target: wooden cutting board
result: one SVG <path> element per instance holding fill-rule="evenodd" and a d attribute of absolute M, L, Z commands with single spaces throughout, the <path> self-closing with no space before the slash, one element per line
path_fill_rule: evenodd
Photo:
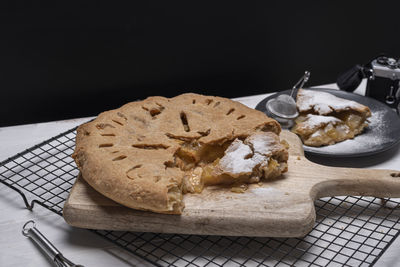
<path fill-rule="evenodd" d="M 359 195 L 381 197 L 400 197 L 400 171 L 328 167 L 312 163 L 304 157 L 304 153 L 300 139 L 294 133 L 283 131 L 280 138 L 287 140 L 290 145 L 289 156 L 289 171 L 279 178 L 272 181 L 265 182 L 261 185 L 254 184 L 244 193 L 232 193 L 228 187 L 224 189 L 213 187 L 208 187 L 200 194 L 184 194 L 185 209 L 182 215 L 169 215 L 135 210 L 124 207 L 103 196 L 93 189 L 80 176 L 76 181 L 65 204 L 63 212 L 65 219 L 70 225 L 83 228 L 148 232 L 216 235 L 245 236 L 298 237 L 306 235 L 312 228 L 315 222 L 314 200 L 321 197 L 351 195 Z"/>

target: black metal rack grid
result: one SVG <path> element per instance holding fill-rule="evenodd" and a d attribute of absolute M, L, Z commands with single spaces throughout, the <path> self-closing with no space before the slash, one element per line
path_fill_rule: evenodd
<path fill-rule="evenodd" d="M 156 265 L 163 266 L 296 266 L 373 266 L 400 233 L 400 199 L 381 199 L 369 197 L 334 197 L 320 199 L 315 202 L 317 217 L 316 224 L 311 232 L 303 238 L 265 238 L 243 237 L 209 236 L 130 232 L 106 231 L 93 231 L 130 252 Z M 8 159 L 0 164 L 0 182 L 17 191 L 23 198 L 28 209 L 32 209 L 36 203 L 62 216 L 63 205 L 78 174 L 76 166 L 71 157 L 75 143 L 76 129 L 71 129 Z"/>

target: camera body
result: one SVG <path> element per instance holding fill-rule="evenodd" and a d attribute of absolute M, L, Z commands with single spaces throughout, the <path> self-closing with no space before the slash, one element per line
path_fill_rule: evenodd
<path fill-rule="evenodd" d="M 399 111 L 400 109 L 400 65 L 400 60 L 384 56 L 380 56 L 372 61 L 364 70 L 367 78 L 368 78 L 366 90 L 366 96 L 368 96 L 376 99 Z"/>
<path fill-rule="evenodd" d="M 347 91 L 354 91 L 361 83 L 362 79 L 367 78 L 367 86 L 365 95 L 384 103 L 396 111 L 400 117 L 400 60 L 382 55 L 375 58 L 366 64 L 364 65 L 356 65 L 340 75 L 337 79 L 337 84 L 340 89 Z"/>

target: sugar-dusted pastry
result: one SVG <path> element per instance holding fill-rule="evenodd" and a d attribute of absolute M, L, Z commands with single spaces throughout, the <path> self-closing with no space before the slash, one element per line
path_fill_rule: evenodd
<path fill-rule="evenodd" d="M 201 193 L 205 185 L 228 184 L 234 187 L 247 183 L 253 183 L 278 176 L 287 170 L 288 153 L 286 146 L 279 141 L 280 126 L 276 121 L 268 117 L 263 113 L 226 98 L 193 94 L 184 94 L 173 98 L 151 97 L 141 101 L 129 103 L 117 109 L 101 113 L 95 120 L 80 126 L 77 131 L 76 146 L 73 157 L 85 180 L 97 191 L 119 203 L 135 209 L 148 210 L 161 213 L 171 213 L 180 214 L 185 206 L 181 198 L 184 193 Z"/>
<path fill-rule="evenodd" d="M 311 146 L 317 146 L 330 145 L 345 140 L 353 138 L 357 135 L 362 133 L 363 129 L 368 125 L 367 118 L 371 116 L 370 109 L 366 106 L 353 101 L 337 97 L 329 93 L 313 90 L 308 90 L 300 89 L 297 95 L 297 106 L 300 115 L 296 120 L 292 131 L 300 136 L 304 144 Z"/>

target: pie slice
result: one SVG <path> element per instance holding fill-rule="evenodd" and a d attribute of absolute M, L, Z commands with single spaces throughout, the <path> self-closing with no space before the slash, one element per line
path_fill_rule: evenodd
<path fill-rule="evenodd" d="M 367 118 L 371 116 L 370 109 L 366 106 L 353 101 L 337 97 L 331 94 L 314 90 L 308 90 L 300 89 L 297 95 L 297 106 L 300 116 L 295 120 L 295 124 L 292 131 L 300 136 L 304 144 L 311 146 L 318 146 L 331 145 L 349 139 L 353 138 L 357 135 L 362 133 L 365 127 L 368 126 Z"/>
<path fill-rule="evenodd" d="M 278 176 L 287 171 L 287 163 L 288 157 L 287 144 L 279 140 L 280 127 L 278 123 L 261 112 L 247 107 L 239 103 L 225 98 L 192 94 L 184 94 L 173 98 L 151 97 L 142 101 L 129 103 L 117 109 L 101 113 L 95 120 L 80 126 L 77 131 L 76 146 L 73 157 L 84 179 L 97 191 L 123 205 L 136 209 L 154 211 L 152 212 L 180 214 L 184 207 L 182 195 L 186 193 L 201 193 L 204 186 L 221 184 L 231 186 L 233 192 L 243 192 L 247 183 L 256 183 L 263 179 L 270 179 Z"/>

